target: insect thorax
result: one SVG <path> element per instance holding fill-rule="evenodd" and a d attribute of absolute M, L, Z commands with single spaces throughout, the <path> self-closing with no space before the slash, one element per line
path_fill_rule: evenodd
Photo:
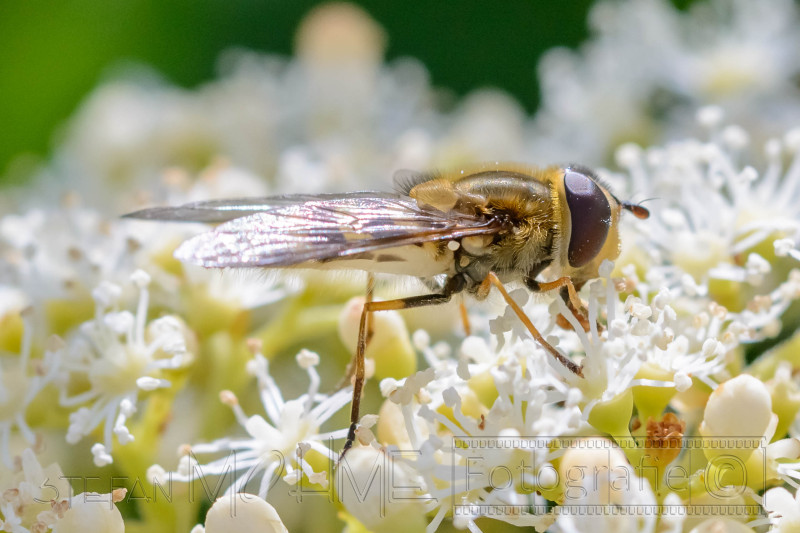
<path fill-rule="evenodd" d="M 528 196 L 508 194 L 487 199 L 487 210 L 490 215 L 504 220 L 509 229 L 497 235 L 469 237 L 461 238 L 460 247 L 454 252 L 454 258 L 456 271 L 465 274 L 476 283 L 482 281 L 491 270 L 497 273 L 501 278 L 509 281 L 522 279 L 529 275 L 535 276 L 545 266 L 553 262 L 553 248 L 554 238 L 558 229 L 556 219 L 553 215 L 553 207 L 548 198 L 541 196 Z"/>

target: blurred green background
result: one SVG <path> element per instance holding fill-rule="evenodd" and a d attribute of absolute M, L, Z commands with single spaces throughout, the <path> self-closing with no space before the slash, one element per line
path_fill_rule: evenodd
<path fill-rule="evenodd" d="M 92 88 L 127 64 L 151 65 L 168 81 L 188 89 L 214 77 L 216 60 L 221 51 L 233 46 L 290 56 L 295 28 L 309 9 L 321 2 L 308 0 L 59 0 L 0 0 L 0 179 L 10 179 L 19 174 L 20 160 L 29 163 L 48 154 L 58 126 L 66 120 Z M 535 67 L 542 52 L 554 46 L 576 47 L 587 35 L 587 14 L 592 1 L 549 2 L 540 0 L 502 0 L 391 2 L 387 0 L 356 1 L 384 27 L 389 38 L 388 59 L 404 56 L 418 57 L 430 70 L 433 83 L 461 95 L 479 86 L 501 87 L 515 96 L 529 112 L 536 109 L 538 98 Z M 687 0 L 673 2 L 684 8 Z"/>

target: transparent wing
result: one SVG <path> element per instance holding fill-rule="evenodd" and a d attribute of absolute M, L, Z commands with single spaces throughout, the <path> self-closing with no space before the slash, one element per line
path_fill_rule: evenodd
<path fill-rule="evenodd" d="M 158 207 L 145 209 L 124 215 L 123 218 L 180 222 L 221 223 L 252 214 L 270 211 L 277 208 L 316 201 L 335 201 L 344 197 L 356 199 L 379 198 L 393 199 L 398 196 L 390 193 L 367 191 L 343 194 L 323 194 L 313 195 L 295 194 L 269 197 L 241 198 L 203 201 L 190 203 L 179 206 Z"/>
<path fill-rule="evenodd" d="M 197 236 L 183 243 L 174 254 L 178 259 L 208 267 L 274 267 L 289 266 L 311 261 L 326 261 L 374 250 L 433 241 L 453 239 L 473 235 L 498 233 L 503 226 L 497 219 L 455 212 L 445 213 L 434 209 L 421 207 L 412 198 L 386 193 L 356 193 L 344 195 L 290 196 L 262 199 L 207 202 L 163 210 L 149 211 L 156 215 L 138 217 L 162 220 L 227 221 L 209 232 Z"/>

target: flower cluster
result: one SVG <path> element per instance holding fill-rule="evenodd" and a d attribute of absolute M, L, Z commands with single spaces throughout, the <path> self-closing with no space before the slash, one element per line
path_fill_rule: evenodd
<path fill-rule="evenodd" d="M 175 316 L 164 316 L 147 324 L 149 275 L 140 270 L 131 275 L 131 281 L 141 290 L 136 315 L 127 311 L 113 312 L 109 310 L 115 305 L 121 291 L 119 287 L 107 282 L 102 283 L 92 294 L 96 303 L 96 315 L 94 319 L 80 325 L 75 335 L 63 349 L 63 355 L 59 361 L 61 376 L 60 405 L 70 408 L 86 404 L 70 414 L 66 437 L 67 443 L 74 444 L 103 424 L 103 441 L 91 446 L 95 464 L 100 467 L 111 463 L 112 434 L 122 446 L 135 439 L 125 423 L 137 411 L 137 404 L 141 393 L 172 387 L 172 383 L 162 375 L 166 372 L 183 369 L 192 361 L 187 349 L 185 325 Z M 89 381 L 83 386 L 74 384 L 79 380 Z"/>
<path fill-rule="evenodd" d="M 594 5 L 588 19 L 594 37 L 577 51 L 557 49 L 548 52 L 538 66 L 542 92 L 542 106 L 534 121 L 537 135 L 531 137 L 530 148 L 534 156 L 570 160 L 579 152 L 587 165 L 608 163 L 617 146 L 625 142 L 652 144 L 683 138 L 693 127 L 693 116 L 698 108 L 709 105 L 723 105 L 734 123 L 747 125 L 749 134 L 761 143 L 797 125 L 800 118 L 796 77 L 800 70 L 800 61 L 793 51 L 800 43 L 797 26 L 800 15 L 797 5 L 789 0 L 771 0 L 755 3 L 744 0 L 716 0 L 691 4 L 688 16 L 679 12 L 671 3 L 660 0 L 647 0 L 638 2 L 603 1 Z"/>
<path fill-rule="evenodd" d="M 319 432 L 323 423 L 351 400 L 350 391 L 341 390 L 329 397 L 319 394 L 320 377 L 315 368 L 319 363 L 319 355 L 303 349 L 296 357 L 297 364 L 308 373 L 310 384 L 307 393 L 293 400 L 284 401 L 280 390 L 269 372 L 269 364 L 257 346 L 258 342 L 253 342 L 254 357 L 248 364 L 248 373 L 256 377 L 262 406 L 270 421 L 259 415 L 246 416 L 234 393 L 228 390 L 220 392 L 220 401 L 231 408 L 237 421 L 250 437 L 242 440 L 221 439 L 211 443 L 186 446 L 177 472 L 168 474 L 158 464 L 149 469 L 149 476 L 163 483 L 167 478 L 187 482 L 205 475 L 220 476 L 229 472 L 242 473 L 225 493 L 245 492 L 250 481 L 260 476 L 257 492 L 258 496 L 265 499 L 274 477 L 278 476 L 291 485 L 297 484 L 305 475 L 310 482 L 328 488 L 327 470 L 315 471 L 309 456 L 315 452 L 326 465 L 337 458 L 337 452 L 326 447 L 327 442 L 345 437 L 346 429 L 325 433 Z M 229 453 L 220 459 L 201 465 L 196 455 Z"/>
<path fill-rule="evenodd" d="M 0 531 L 123 531 L 126 524 L 148 531 L 382 531 L 491 530 L 509 525 L 553 532 L 794 531 L 800 522 L 800 186 L 799 27 L 797 6 L 787 0 L 708 0 L 679 13 L 663 0 L 595 4 L 589 21 L 594 35 L 578 52 L 551 51 L 541 64 L 542 110 L 528 118 L 508 96 L 496 91 L 477 91 L 450 110 L 441 105 L 423 67 L 411 59 L 383 63 L 384 33 L 362 10 L 346 4 L 321 5 L 300 26 L 296 57 L 289 60 L 239 51 L 222 56 L 220 78 L 190 92 L 149 77 L 104 82 L 85 100 L 47 166 L 24 187 L 0 197 L 0 275 Z M 123 219 L 117 215 L 147 205 L 233 197 L 387 188 L 391 169 L 445 167 L 483 160 L 515 159 L 547 164 L 576 159 L 615 167 L 597 171 L 618 197 L 648 203 L 649 220 L 620 219 L 621 255 L 579 290 L 586 316 L 579 317 L 561 300 L 511 285 L 508 292 L 552 345 L 581 366 L 581 375 L 571 373 L 535 342 L 512 308 L 492 299 L 469 310 L 470 336 L 461 334 L 458 302 L 431 309 L 376 313 L 371 322 L 365 387 L 354 447 L 340 455 L 349 427 L 349 369 L 363 310 L 363 276 L 223 274 L 181 264 L 171 256 L 176 246 L 202 228 Z M 379 277 L 375 297 L 384 300 L 411 293 L 391 288 Z M 81 480 L 101 480 L 103 490 L 72 490 Z"/>
<path fill-rule="evenodd" d="M 114 504 L 123 500 L 126 494 L 126 489 L 117 489 L 107 495 L 87 492 L 75 495 L 58 464 L 52 464 L 44 468 L 39 463 L 33 450 L 29 448 L 23 451 L 15 468 L 7 473 L 0 484 L 2 491 L 0 498 L 0 511 L 3 517 L 0 521 L 0 530 L 12 533 L 22 533 L 56 531 L 65 533 L 85 531 L 87 524 L 92 524 L 92 530 L 101 533 L 120 533 L 125 530 L 122 515 Z"/>

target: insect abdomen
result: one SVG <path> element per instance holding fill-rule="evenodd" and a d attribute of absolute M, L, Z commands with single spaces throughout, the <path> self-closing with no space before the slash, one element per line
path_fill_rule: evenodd
<path fill-rule="evenodd" d="M 454 274 L 453 251 L 447 247 L 447 241 L 437 241 L 383 249 L 346 256 L 338 257 L 323 261 L 311 261 L 298 264 L 294 268 L 305 268 L 325 270 L 346 270 L 353 269 L 376 273 L 405 275 L 423 278 L 427 278 L 443 274 Z"/>

